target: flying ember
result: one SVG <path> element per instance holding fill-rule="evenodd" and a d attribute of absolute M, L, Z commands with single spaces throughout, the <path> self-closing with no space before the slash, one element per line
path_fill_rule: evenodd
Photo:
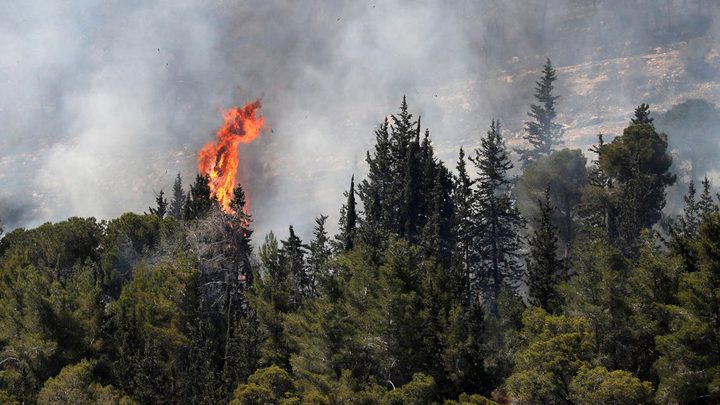
<path fill-rule="evenodd" d="M 238 147 L 240 143 L 247 144 L 254 140 L 260 133 L 264 126 L 264 118 L 260 115 L 256 115 L 257 111 L 262 107 L 259 99 L 253 102 L 248 103 L 243 107 L 234 107 L 224 112 L 224 123 L 216 133 L 217 140 L 204 145 L 198 154 L 198 167 L 200 172 L 208 176 L 211 192 L 225 212 L 233 213 L 230 203 L 233 195 L 233 190 L 236 184 L 236 176 L 239 164 Z"/>

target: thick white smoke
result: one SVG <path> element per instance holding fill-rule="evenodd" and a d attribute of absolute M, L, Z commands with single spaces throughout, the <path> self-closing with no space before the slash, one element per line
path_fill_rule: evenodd
<path fill-rule="evenodd" d="M 291 222 L 306 236 L 316 214 L 330 214 L 333 225 L 351 174 L 364 174 L 364 152 L 373 143 L 373 130 L 385 115 L 396 111 L 403 94 L 407 94 L 412 113 L 422 115 L 423 127 L 429 127 L 439 155 L 453 167 L 458 147 L 474 145 L 494 116 L 511 131 L 520 131 L 538 68 L 549 54 L 560 68 L 561 118 L 578 137 L 570 143 L 587 145 L 608 118 L 615 129 L 639 102 L 657 102 L 641 65 L 624 74 L 603 79 L 604 61 L 650 53 L 658 29 L 651 13 L 645 18 L 635 7 L 653 7 L 651 1 L 637 1 L 633 7 L 617 7 L 616 0 L 598 1 L 598 11 L 591 10 L 592 1 L 570 0 L 349 1 L 231 0 L 116 1 L 72 1 L 0 2 L 0 206 L 0 216 L 9 228 L 33 225 L 74 215 L 112 218 L 126 211 L 145 211 L 159 189 L 169 190 L 176 172 L 182 172 L 186 185 L 193 180 L 196 168 L 195 152 L 209 139 L 221 121 L 220 110 L 262 96 L 263 113 L 271 129 L 241 150 L 243 176 L 248 184 L 259 236 L 273 228 L 281 234 Z M 601 98 L 586 91 L 594 82 L 607 87 Z"/>

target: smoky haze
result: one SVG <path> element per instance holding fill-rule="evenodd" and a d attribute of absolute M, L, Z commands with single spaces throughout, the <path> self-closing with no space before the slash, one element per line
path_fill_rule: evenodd
<path fill-rule="evenodd" d="M 252 144 L 241 146 L 241 180 L 247 185 L 258 235 L 272 229 L 282 234 L 289 223 L 308 235 L 314 215 L 330 214 L 333 224 L 351 175 L 364 174 L 364 153 L 373 143 L 373 131 L 386 115 L 395 112 L 404 93 L 414 114 L 422 116 L 423 127 L 428 127 L 439 154 L 452 168 L 459 146 L 473 147 L 493 116 L 502 120 L 512 142 L 519 134 L 538 68 L 548 55 L 559 68 L 560 118 L 568 127 L 568 144 L 585 147 L 597 132 L 617 132 L 637 103 L 650 102 L 667 108 L 687 94 L 718 103 L 717 72 L 711 69 L 716 53 L 717 7 L 703 1 L 671 2 L 665 9 L 652 0 L 626 2 L 569 0 L 454 1 L 148 1 L 0 2 L 0 207 L 0 216 L 7 227 L 32 226 L 73 216 L 115 217 L 126 211 L 145 212 L 159 189 L 170 190 L 175 173 L 182 172 L 186 187 L 196 173 L 196 153 L 220 125 L 222 109 L 261 97 L 268 129 Z M 643 57 L 655 53 L 683 66 L 679 78 L 664 80 Z"/>

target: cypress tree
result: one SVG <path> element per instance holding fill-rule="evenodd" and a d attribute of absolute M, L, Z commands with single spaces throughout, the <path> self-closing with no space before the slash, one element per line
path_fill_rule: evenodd
<path fill-rule="evenodd" d="M 613 180 L 617 200 L 612 202 L 616 205 L 618 216 L 618 230 L 622 251 L 631 256 L 638 254 L 638 239 L 642 230 L 650 228 L 660 219 L 662 210 L 665 205 L 665 188 L 675 183 L 676 177 L 670 171 L 673 159 L 668 152 L 667 135 L 658 133 L 653 126 L 648 106 L 644 104 L 636 109 L 631 125 L 624 130 L 622 135 L 615 138 L 611 143 L 603 145 L 599 157 L 602 168 Z"/>
<path fill-rule="evenodd" d="M 527 264 L 529 295 L 529 299 L 532 304 L 541 307 L 552 314 L 560 309 L 560 298 L 556 288 L 560 281 L 560 276 L 562 268 L 562 263 L 557 257 L 557 227 L 552 223 L 553 209 L 550 200 L 549 189 L 547 189 L 543 199 L 538 201 L 539 210 L 536 217 L 537 228 L 529 240 L 529 246 L 530 250 Z"/>
<path fill-rule="evenodd" d="M 219 371 L 220 360 L 216 349 L 215 330 L 210 318 L 210 312 L 200 287 L 200 273 L 195 273 L 187 283 L 186 294 L 187 320 L 185 326 L 185 333 L 189 341 L 185 376 L 187 387 L 186 396 L 190 403 L 197 403 L 208 404 L 215 403 L 225 398 Z"/>
<path fill-rule="evenodd" d="M 341 208 L 339 224 L 340 232 L 335 238 L 336 251 L 343 252 L 348 252 L 353 249 L 356 232 L 357 222 L 357 216 L 355 198 L 354 174 L 351 178 L 350 189 L 343 194 L 346 198 L 346 202 Z M 380 225 L 377 217 L 371 217 L 376 219 L 370 226 L 371 228 Z M 380 209 L 378 206 L 376 213 L 380 213 Z"/>
<path fill-rule="evenodd" d="M 453 185 L 452 176 L 448 170 L 442 165 L 438 164 L 434 171 L 435 177 L 432 188 L 425 193 L 428 195 L 424 216 L 425 221 L 422 232 L 420 241 L 420 245 L 424 247 L 427 256 L 433 258 L 446 269 L 450 267 L 451 257 L 454 241 L 452 230 L 452 220 L 454 208 L 451 194 Z"/>
<path fill-rule="evenodd" d="M 329 240 L 327 232 L 325 228 L 325 223 L 328 217 L 324 215 L 321 215 L 314 220 L 316 224 L 313 230 L 313 238 L 309 246 L 309 254 L 308 261 L 310 276 L 312 282 L 311 289 L 314 296 L 316 293 L 316 288 L 320 278 L 323 274 L 328 261 L 331 255 L 331 250 L 329 246 Z"/>
<path fill-rule="evenodd" d="M 711 213 L 716 212 L 720 209 L 718 206 L 713 200 L 711 193 L 711 184 L 709 179 L 706 176 L 702 182 L 703 191 L 697 203 L 697 207 L 698 215 L 702 217 Z"/>
<path fill-rule="evenodd" d="M 456 166 L 457 174 L 454 178 L 452 198 L 454 207 L 453 218 L 453 232 L 455 243 L 454 264 L 456 276 L 456 292 L 464 295 L 468 291 L 470 271 L 477 259 L 474 254 L 473 241 L 475 235 L 474 228 L 474 194 L 473 190 L 474 182 L 470 177 L 467 171 L 464 149 L 460 148 L 458 161 Z M 463 299 L 469 298 L 463 295 Z"/>
<path fill-rule="evenodd" d="M 478 225 L 475 253 L 482 259 L 474 270 L 474 282 L 494 304 L 504 282 L 517 285 L 522 273 L 518 263 L 519 239 L 519 231 L 523 221 L 510 196 L 510 181 L 507 173 L 513 166 L 508 156 L 498 121 L 492 121 L 486 137 L 482 138 L 480 147 L 475 150 L 475 157 L 471 159 L 478 171 L 478 177 L 476 181 L 475 200 L 476 205 L 474 222 Z"/>
<path fill-rule="evenodd" d="M 297 308 L 301 306 L 304 299 L 310 295 L 311 287 L 311 281 L 305 263 L 305 253 L 306 249 L 301 240 L 295 233 L 292 225 L 290 225 L 288 239 L 281 241 L 282 245 L 281 252 L 281 262 L 292 279 L 293 285 L 293 293 L 291 301 L 292 305 Z"/>
<path fill-rule="evenodd" d="M 389 141 L 390 151 L 390 171 L 384 174 L 388 179 L 388 188 L 383 196 L 382 210 L 390 210 L 391 215 L 388 219 L 389 231 L 405 238 L 408 234 L 406 227 L 415 225 L 412 216 L 415 207 L 413 204 L 417 199 L 412 197 L 416 190 L 410 190 L 411 184 L 417 180 L 418 172 L 416 157 L 417 151 L 417 132 L 415 128 L 417 122 L 413 121 L 413 116 L 408 110 L 408 104 L 404 95 L 399 113 L 391 116 L 392 125 L 390 127 Z"/>
<path fill-rule="evenodd" d="M 421 190 L 421 174 L 420 149 L 418 133 L 415 131 L 415 135 L 406 147 L 406 156 L 398 162 L 404 165 L 404 183 L 402 189 L 402 203 L 400 215 L 399 231 L 399 235 L 407 239 L 413 243 L 417 242 L 419 231 L 421 226 L 420 222 L 421 210 L 419 198 L 421 192 L 426 190 Z"/>
<path fill-rule="evenodd" d="M 650 105 L 643 103 L 635 109 L 634 118 L 631 118 L 631 125 L 653 124 L 654 120 L 650 115 Z"/>
<path fill-rule="evenodd" d="M 185 200 L 185 219 L 188 220 L 197 219 L 203 216 L 212 208 L 214 200 L 211 196 L 211 191 L 209 185 L 209 177 L 206 175 L 197 174 L 195 182 L 191 187 Z"/>
<path fill-rule="evenodd" d="M 167 212 L 168 202 L 164 195 L 164 191 L 161 189 L 159 193 L 156 196 L 156 208 L 149 207 L 150 214 L 155 215 L 162 219 Z"/>
<path fill-rule="evenodd" d="M 532 104 L 528 115 L 532 120 L 525 122 L 525 127 L 526 133 L 523 137 L 532 147 L 528 150 L 521 151 L 521 159 L 524 165 L 536 160 L 542 156 L 546 156 L 550 154 L 554 146 L 562 144 L 563 127 L 554 121 L 557 115 L 555 108 L 556 100 L 560 97 L 553 95 L 554 83 L 557 78 L 556 73 L 549 58 L 543 67 L 541 80 L 536 82 L 535 95 L 538 104 Z"/>
<path fill-rule="evenodd" d="M 369 235 L 379 229 L 390 230 L 390 224 L 396 213 L 397 206 L 392 206 L 387 203 L 393 179 L 392 172 L 392 154 L 390 146 L 389 124 L 386 118 L 375 132 L 375 143 L 373 155 L 368 151 L 366 155 L 366 160 L 369 170 L 366 178 L 358 185 L 358 194 L 363 203 L 365 215 L 362 232 Z M 341 224 L 341 230 L 345 228 Z"/>
<path fill-rule="evenodd" d="M 182 185 L 182 179 L 180 173 L 178 173 L 173 185 L 173 192 L 172 199 L 169 206 L 168 213 L 171 216 L 177 219 L 182 219 L 184 215 L 183 209 L 185 202 L 185 194 Z"/>
<path fill-rule="evenodd" d="M 278 242 L 271 231 L 266 237 L 259 250 L 261 265 L 260 277 L 255 281 L 251 297 L 252 307 L 256 312 L 261 328 L 262 335 L 261 352 L 261 366 L 268 366 L 275 364 L 287 370 L 290 370 L 290 350 L 283 322 L 288 313 L 293 309 L 294 284 L 293 277 L 289 272 L 289 266 L 285 266 L 283 255 L 278 246 Z"/>

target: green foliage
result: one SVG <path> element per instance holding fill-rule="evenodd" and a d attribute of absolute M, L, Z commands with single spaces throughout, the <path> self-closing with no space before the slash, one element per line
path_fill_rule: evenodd
<path fill-rule="evenodd" d="M 164 191 L 161 189 L 159 193 L 156 197 L 156 207 L 149 207 L 150 214 L 155 215 L 162 219 L 168 211 L 168 202 L 164 195 Z"/>
<path fill-rule="evenodd" d="M 531 104 L 528 116 L 532 119 L 525 123 L 526 134 L 522 137 L 530 144 L 531 149 L 523 151 L 521 151 L 521 160 L 526 163 L 535 161 L 543 156 L 549 155 L 555 145 L 562 144 L 563 129 L 561 125 L 555 122 L 556 114 L 555 105 L 559 96 L 553 95 L 554 86 L 553 84 L 557 78 L 556 73 L 549 58 L 548 57 L 542 71 L 542 77 L 536 84 L 535 92 L 534 96 L 538 104 Z"/>
<path fill-rule="evenodd" d="M 169 204 L 168 209 L 168 215 L 174 218 L 179 219 L 183 219 L 184 213 L 185 197 L 185 193 L 183 189 L 182 182 L 182 178 L 180 173 L 178 173 L 176 179 L 174 180 L 172 198 Z"/>
<path fill-rule="evenodd" d="M 256 404 L 262 405 L 271 403 L 282 404 L 290 404 L 292 400 L 299 400 L 296 385 L 289 373 L 275 365 L 258 370 L 248 378 L 247 384 L 241 384 L 235 391 L 234 398 L 231 402 L 231 404 L 249 405 Z"/>
<path fill-rule="evenodd" d="M 78 363 L 64 367 L 58 375 L 47 380 L 40 391 L 37 400 L 38 404 L 49 405 L 75 404 L 79 405 L 102 404 L 130 404 L 134 402 L 111 386 L 105 386 L 93 381 L 93 364 L 85 359 Z"/>
<path fill-rule="evenodd" d="M 540 308 L 528 309 L 523 316 L 523 338 L 528 343 L 517 353 L 514 373 L 507 379 L 506 386 L 515 398 L 523 402 L 553 404 L 569 402 L 572 394 L 568 388 L 575 375 L 583 366 L 587 366 L 593 355 L 593 335 L 591 325 L 587 320 L 581 317 L 565 316 L 552 316 Z"/>
<path fill-rule="evenodd" d="M 623 135 L 615 138 L 611 143 L 603 145 L 599 155 L 599 163 L 605 173 L 614 180 L 615 185 L 613 193 L 616 199 L 619 235 L 626 254 L 636 252 L 638 238 L 642 230 L 652 227 L 660 218 L 662 209 L 665 205 L 665 187 L 674 184 L 676 176 L 670 172 L 672 158 L 668 152 L 667 136 L 656 131 L 648 114 L 647 105 L 642 105 L 636 111 L 636 117 L 631 125 L 623 130 Z"/>
<path fill-rule="evenodd" d="M 513 166 L 508 156 L 498 120 L 493 121 L 485 137 L 481 138 L 480 147 L 475 150 L 475 156 L 470 159 L 477 169 L 478 175 L 474 197 L 475 209 L 474 218 L 476 237 L 474 248 L 480 261 L 474 264 L 472 281 L 494 305 L 503 283 L 515 285 L 521 280 L 521 271 L 518 263 L 519 237 L 519 230 L 524 223 L 510 196 L 510 180 L 508 172 Z"/>
<path fill-rule="evenodd" d="M 658 382 L 657 374 L 653 367 L 659 356 L 654 337 L 667 334 L 670 326 L 671 316 L 668 306 L 677 303 L 676 297 L 683 268 L 682 264 L 677 256 L 664 254 L 656 239 L 647 231 L 643 236 L 640 252 L 640 256 L 634 267 L 630 280 L 630 286 L 627 299 L 631 309 L 630 328 L 634 350 L 633 363 L 628 365 L 628 370 L 634 370 L 638 377 Z"/>
<path fill-rule="evenodd" d="M 260 322 L 260 330 L 263 334 L 264 340 L 261 346 L 261 363 L 267 365 L 277 364 L 289 370 L 289 349 L 283 324 L 285 315 L 292 310 L 293 286 L 292 274 L 289 267 L 285 266 L 281 258 L 281 254 L 277 240 L 271 232 L 266 236 L 264 244 L 260 248 L 261 269 L 259 274 L 255 277 L 256 281 L 254 291 L 250 298 L 251 302 Z"/>
<path fill-rule="evenodd" d="M 450 400 L 446 400 L 443 405 L 496 405 L 497 403 L 482 396 L 477 394 L 469 395 L 464 393 L 459 396 L 458 401 Z"/>
<path fill-rule="evenodd" d="M 564 300 L 566 304 L 566 313 L 584 317 L 592 327 L 596 361 L 600 364 L 613 369 L 628 366 L 635 353 L 630 343 L 632 326 L 630 322 L 632 310 L 627 299 L 631 292 L 630 280 L 631 266 L 627 259 L 604 239 L 602 233 L 584 237 L 578 244 L 573 267 L 577 273 L 563 289 Z"/>
<path fill-rule="evenodd" d="M 720 214 L 712 214 L 705 217 L 700 226 L 698 240 L 700 254 L 698 271 L 682 274 L 677 297 L 680 302 L 670 307 L 674 317 L 670 332 L 666 335 L 657 337 L 656 340 L 661 356 L 656 365 L 660 378 L 656 399 L 664 403 L 677 401 L 682 402 L 705 401 L 709 403 L 720 401 L 720 331 L 717 326 L 717 321 L 720 317 L 720 274 L 718 270 L 720 263 Z"/>
<path fill-rule="evenodd" d="M 518 181 L 516 191 L 518 195 L 518 203 L 520 210 L 525 218 L 536 218 L 538 214 L 537 200 L 543 198 L 544 192 L 548 192 L 551 205 L 555 208 L 552 214 L 552 222 L 559 230 L 558 234 L 566 255 L 578 231 L 578 206 L 581 202 L 582 192 L 588 181 L 588 175 L 586 167 L 586 159 L 579 150 L 563 149 L 545 156 L 526 166 Z M 537 227 L 539 223 L 531 221 L 532 227 Z"/>
<path fill-rule="evenodd" d="M 560 297 L 557 291 L 557 287 L 561 279 L 563 267 L 562 263 L 557 257 L 557 228 L 553 225 L 551 220 L 553 211 L 550 201 L 550 192 L 548 188 L 544 200 L 538 200 L 539 209 L 538 218 L 536 218 L 537 228 L 530 238 L 529 243 L 530 252 L 527 260 L 528 286 L 528 299 L 534 305 L 539 306 L 552 313 L 556 313 L 560 308 Z"/>
<path fill-rule="evenodd" d="M 190 189 L 185 199 L 184 212 L 184 220 L 192 220 L 201 218 L 206 215 L 216 202 L 214 198 L 211 194 L 208 175 L 202 175 L 198 174 L 196 177 L 195 183 L 190 186 Z"/>
<path fill-rule="evenodd" d="M 357 218 L 355 198 L 355 190 L 354 175 L 351 179 L 350 187 L 346 194 L 347 201 L 343 206 L 341 211 L 340 226 L 341 232 L 338 236 L 338 242 L 340 247 L 340 251 L 348 252 L 353 248 L 357 223 Z"/>
<path fill-rule="evenodd" d="M 95 351 L 99 346 L 101 311 L 99 304 L 100 289 L 95 285 L 93 266 L 78 264 L 63 272 L 65 277 L 59 278 L 57 272 L 43 266 L 44 260 L 41 255 L 31 255 L 17 244 L 0 263 L 0 359 L 4 363 L 0 373 L 0 386 L 5 388 L 20 401 L 31 401 L 44 380 L 58 372 L 63 365 L 77 361 Z M 48 223 L 44 231 L 52 234 L 52 228 Z M 60 235 L 67 231 L 60 227 Z"/>
<path fill-rule="evenodd" d="M 54 270 L 58 277 L 63 277 L 73 265 L 79 262 L 96 262 L 99 258 L 99 250 L 100 240 L 103 233 L 103 227 L 93 218 L 82 218 L 72 217 L 65 221 L 54 223 L 46 223 L 35 229 L 29 230 L 17 229 L 7 234 L 0 242 L 0 255 L 10 255 L 14 249 L 28 250 L 29 258 L 35 265 Z"/>
<path fill-rule="evenodd" d="M 608 405 L 637 404 L 648 403 L 652 396 L 652 385 L 648 382 L 641 381 L 631 373 L 621 370 L 609 371 L 603 367 L 588 368 L 583 366 L 578 372 L 570 384 L 570 398 L 575 403 L 593 405 Z"/>
<path fill-rule="evenodd" d="M 664 205 L 664 190 L 673 180 L 665 136 L 655 132 L 647 105 L 642 105 L 623 135 L 592 149 L 599 155 L 588 173 L 581 151 L 544 149 L 516 181 L 498 123 L 494 122 L 471 159 L 475 170 L 468 170 L 462 149 L 454 177 L 435 154 L 427 129 L 424 139 L 404 99 L 399 112 L 377 128 L 375 150 L 368 155 L 369 173 L 356 190 L 353 176 L 335 243 L 329 243 L 323 215 L 316 219 L 312 240 L 306 246 L 292 228 L 283 242 L 268 234 L 254 259 L 245 193 L 240 185 L 233 190 L 232 212 L 222 212 L 211 198 L 206 177 L 198 176 L 183 206 L 188 220 L 176 218 L 183 191 L 179 175 L 168 215 L 125 214 L 108 222 L 77 218 L 28 230 L 14 230 L 0 240 L 0 403 L 91 403 L 378 404 L 492 404 L 491 397 L 500 403 L 649 403 L 651 395 L 659 403 L 715 403 L 720 401 L 720 335 L 716 324 L 720 316 L 720 213 L 709 182 L 687 192 L 685 213 L 668 226 L 669 235 L 650 233 Z M 535 117 L 549 122 L 548 104 L 541 105 Z M 527 230 L 517 207 L 534 214 Z M 552 79 L 542 95 L 552 105 Z M 527 269 L 518 262 L 527 253 Z M 543 196 L 538 207 L 526 207 Z"/>
<path fill-rule="evenodd" d="M 413 375 L 411 381 L 399 388 L 389 391 L 383 403 L 389 405 L 396 405 L 419 404 L 423 403 L 427 404 L 432 402 L 436 388 L 435 383 L 432 377 L 419 373 Z"/>

